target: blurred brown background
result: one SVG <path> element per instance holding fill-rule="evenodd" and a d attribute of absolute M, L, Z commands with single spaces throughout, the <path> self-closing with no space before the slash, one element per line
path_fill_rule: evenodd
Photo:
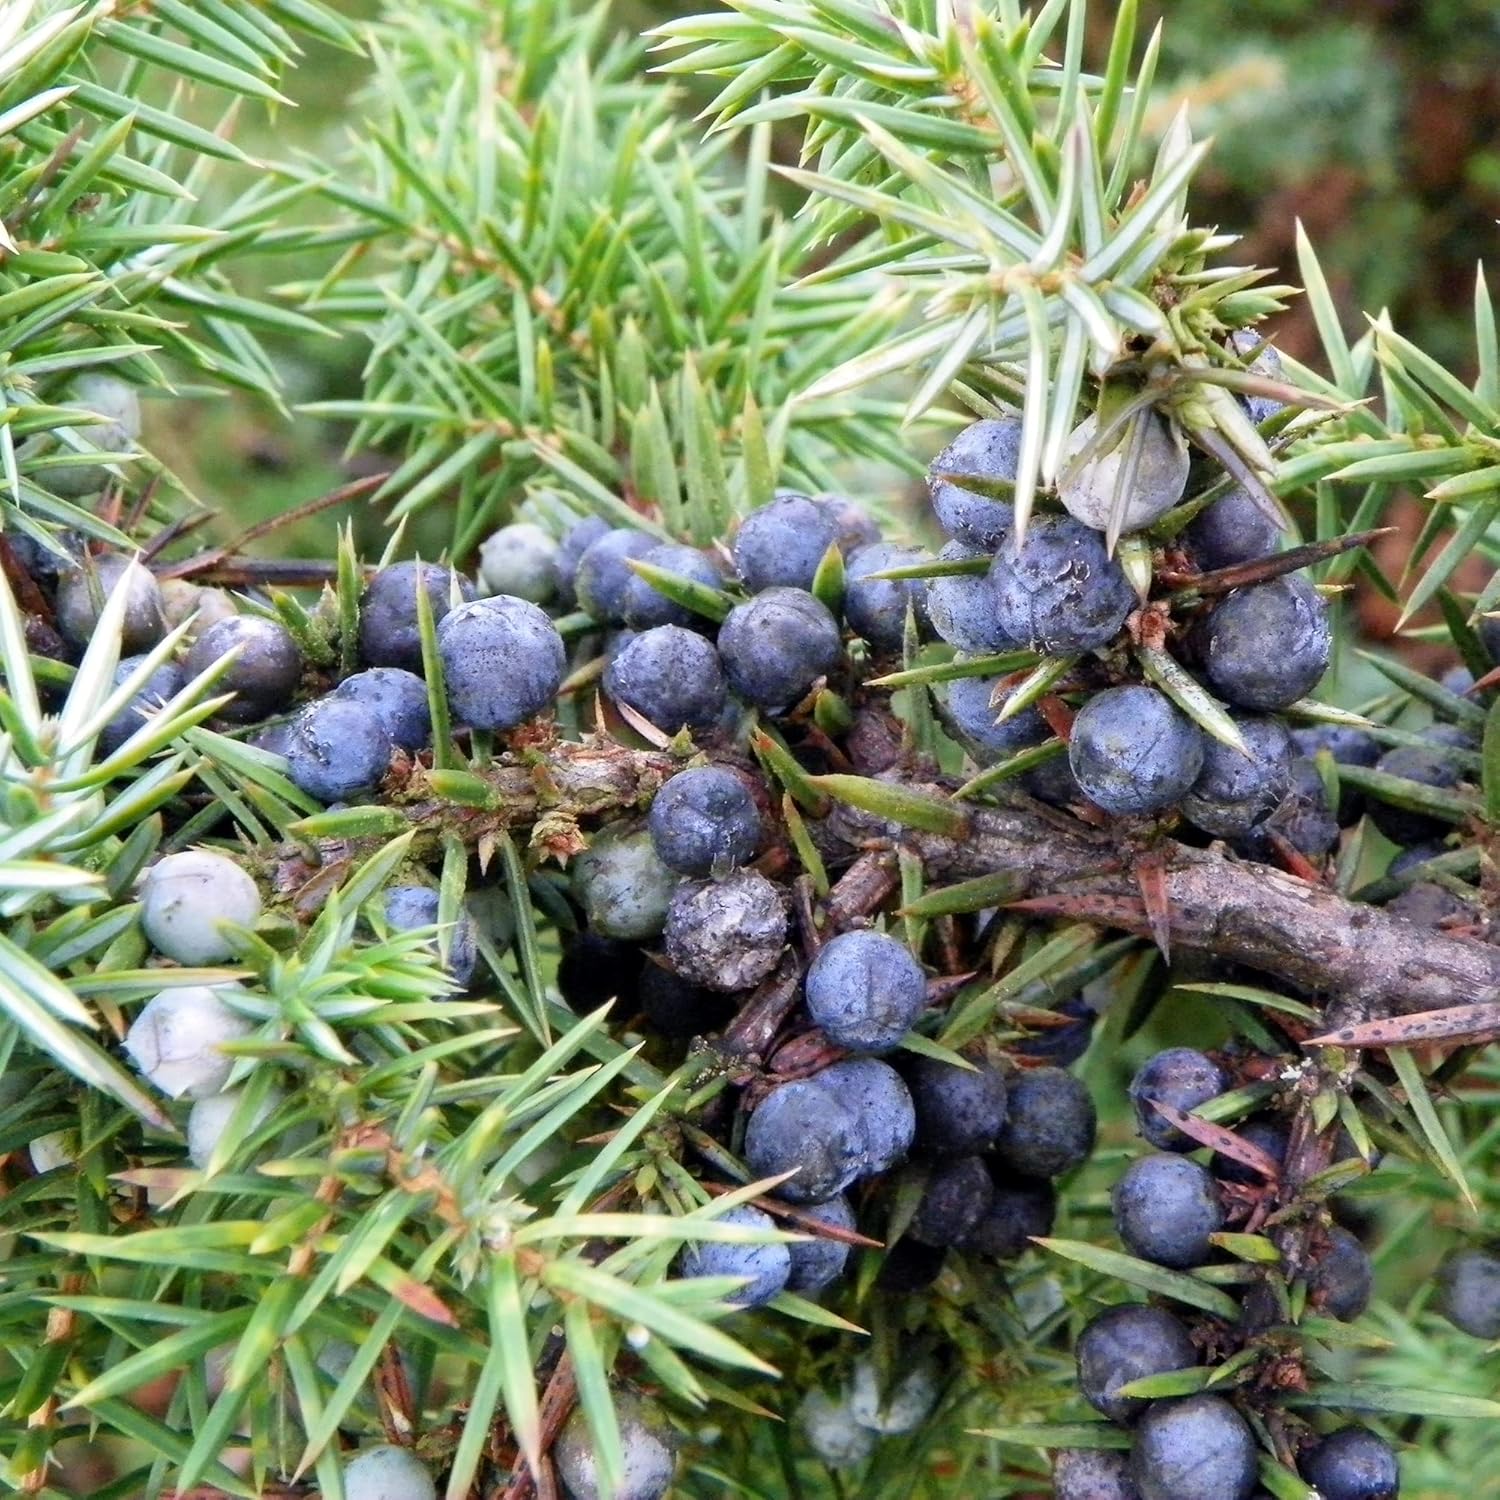
<path fill-rule="evenodd" d="M 1150 8 L 1165 20 L 1165 72 L 1176 102 L 1187 100 L 1199 131 L 1216 135 L 1219 144 L 1198 184 L 1198 210 L 1243 233 L 1247 259 L 1294 272 L 1293 225 L 1305 222 L 1351 326 L 1359 326 L 1361 313 L 1389 307 L 1398 326 L 1457 369 L 1472 365 L 1471 310 L 1475 261 L 1497 258 L 1496 218 L 1500 216 L 1500 6 L 1477 0 L 1312 0 L 1175 0 Z M 1304 308 L 1284 318 L 1277 340 L 1301 358 L 1313 354 L 1317 341 Z"/>

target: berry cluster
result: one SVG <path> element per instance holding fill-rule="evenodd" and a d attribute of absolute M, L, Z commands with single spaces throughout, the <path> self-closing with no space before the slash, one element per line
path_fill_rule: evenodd
<path fill-rule="evenodd" d="M 1007 499 L 1021 443 L 1020 423 L 1003 415 L 971 424 L 932 465 L 932 508 L 950 539 L 931 582 L 926 614 L 934 631 L 977 667 L 946 686 L 946 722 L 979 763 L 1014 773 L 1029 794 L 1084 814 L 1170 825 L 1182 840 L 1225 839 L 1238 854 L 1315 880 L 1361 815 L 1400 849 L 1389 874 L 1400 879 L 1442 854 L 1452 822 L 1352 787 L 1359 770 L 1445 791 L 1476 777 L 1479 742 L 1471 720 L 1410 731 L 1327 722 L 1306 701 L 1329 663 L 1332 630 L 1321 595 L 1285 566 L 1279 527 L 1244 490 L 1212 485 L 1202 500 L 1186 499 L 1192 467 L 1168 425 L 1152 412 L 1134 436 L 1101 453 L 1093 417 L 1077 430 L 1057 497 L 1066 513 L 1039 512 L 1021 537 Z M 1369 1500 L 1398 1493 L 1396 1454 L 1377 1433 L 1349 1425 L 1327 1433 L 1277 1408 L 1279 1371 L 1258 1340 L 1287 1314 L 1289 1288 L 1327 1319 L 1356 1320 L 1371 1298 L 1372 1267 L 1360 1240 L 1281 1171 L 1299 1127 L 1296 1110 L 1246 1117 L 1206 1163 L 1190 1156 L 1227 1133 L 1204 1122 L 1189 1135 L 1173 1123 L 1262 1075 L 1248 1051 L 1223 1059 L 1179 1047 L 1149 1058 L 1131 1085 L 1140 1135 L 1155 1152 L 1126 1166 L 1111 1194 L 1115 1232 L 1131 1257 L 1176 1273 L 1232 1264 L 1235 1235 L 1276 1223 L 1283 1274 L 1252 1278 L 1238 1322 L 1186 1321 L 1157 1305 L 1113 1307 L 1085 1329 L 1076 1348 L 1081 1390 L 1095 1409 L 1130 1430 L 1130 1448 L 1060 1452 L 1053 1476 L 1059 1500 L 1247 1500 L 1258 1491 L 1261 1443 L 1253 1426 L 1270 1415 L 1276 1444 L 1323 1497 Z M 1486 1250 L 1462 1251 L 1445 1268 L 1443 1309 L 1458 1327 L 1485 1336 L 1497 1262 Z M 1464 899 L 1437 881 L 1408 882 L 1389 904 L 1409 920 L 1452 927 L 1475 919 Z M 1107 530 L 1154 529 L 1160 594 L 1107 546 Z M 1243 1394 L 1193 1392 L 1204 1358 L 1261 1372 Z M 1336 1131 L 1321 1160 L 1368 1168 L 1345 1131 Z M 1172 1373 L 1177 1395 L 1119 1396 L 1120 1387 Z M 1016 670 L 986 675 L 982 658 L 1013 656 Z M 1138 444 L 1128 485 L 1118 479 L 1126 443 Z M 1464 673 L 1444 686 L 1462 696 L 1475 682 Z M 1314 721 L 1291 728 L 1288 712 Z"/>
<path fill-rule="evenodd" d="M 713 620 L 672 602 L 625 565 L 628 557 L 718 592 L 724 579 L 714 562 L 703 554 L 673 544 L 653 545 L 650 538 L 626 528 L 607 532 L 586 546 L 579 561 L 575 585 L 580 605 L 596 619 L 625 627 L 612 643 L 603 683 L 610 698 L 664 732 L 731 730 L 737 721 L 736 702 L 773 712 L 793 707 L 839 664 L 843 649 L 839 621 L 812 589 L 825 555 L 850 545 L 850 566 L 869 549 L 837 533 L 835 502 L 787 494 L 748 517 L 734 540 L 734 562 L 749 597 L 731 607 L 712 632 Z M 872 628 L 889 630 L 889 619 L 872 609 Z M 845 602 L 853 621 L 855 590 Z"/>
<path fill-rule="evenodd" d="M 1330 720 L 1309 698 L 1330 661 L 1331 627 L 1320 592 L 1286 567 L 1279 524 L 1244 490 L 1211 483 L 1199 497 L 1187 498 L 1190 468 L 1152 415 L 1123 510 L 1125 530 L 1156 525 L 1167 587 L 1132 586 L 1101 534 L 1111 510 L 1097 501 L 1101 486 L 1113 494 L 1121 447 L 1100 455 L 1092 417 L 1076 432 L 1072 451 L 1083 461 L 1061 480 L 1058 497 L 1068 514 L 1040 513 L 1019 540 L 1006 494 L 1015 476 L 1021 424 L 1009 416 L 982 420 L 965 429 L 933 463 L 930 484 L 934 514 L 951 538 L 935 561 L 971 567 L 931 578 L 924 618 L 974 671 L 947 682 L 943 707 L 947 726 L 981 764 L 1016 775 L 1022 788 L 1045 802 L 1130 818 L 1173 818 L 1179 839 L 1225 839 L 1240 856 L 1315 875 L 1362 815 L 1402 851 L 1390 872 L 1405 888 L 1390 899 L 1399 914 L 1433 926 L 1472 915 L 1450 888 L 1404 877 L 1442 853 L 1453 823 L 1388 795 L 1367 798 L 1339 773 L 1368 770 L 1416 789 L 1450 791 L 1478 776 L 1481 727 L 1472 716 L 1409 730 Z M 1492 662 L 1500 662 L 1500 619 L 1485 618 L 1475 640 Z M 1456 668 L 1439 684 L 1450 703 L 1474 690 L 1473 674 Z M 989 658 L 1013 658 L 1019 668 L 1006 676 L 984 672 Z M 1262 349 L 1255 363 L 1275 375 L 1274 350 Z M 1266 421 L 1281 409 L 1259 400 L 1252 415 Z"/>
<path fill-rule="evenodd" d="M 1203 836 L 1228 839 L 1253 857 L 1267 857 L 1266 822 L 1293 790 L 1293 746 L 1279 713 L 1302 703 L 1328 664 L 1332 635 L 1322 599 L 1310 584 L 1277 568 L 1278 528 L 1243 489 L 1186 500 L 1190 469 L 1186 450 L 1163 419 L 1149 412 L 1107 446 L 1093 417 L 1079 426 L 1058 495 L 1065 513 L 1040 512 L 1021 535 L 1004 495 L 1015 480 L 1022 426 L 1010 416 L 982 420 L 965 429 L 934 462 L 931 485 L 934 513 L 952 539 L 938 560 L 970 567 L 932 580 L 927 614 L 936 633 L 969 657 L 1015 654 L 1064 660 L 1042 678 L 1027 668 L 1007 677 L 961 676 L 947 690 L 947 714 L 954 730 L 982 763 L 995 764 L 1064 736 L 1067 764 L 1026 765 L 1020 774 L 1024 788 L 1048 802 L 1090 804 L 1120 818 L 1176 813 Z M 1170 560 L 1188 584 L 1158 598 L 1135 585 L 1106 542 L 1117 491 L 1126 532 L 1164 523 L 1173 527 Z M 1195 591 L 1196 574 L 1260 563 L 1264 577 L 1220 593 L 1211 576 Z M 1169 652 L 1167 681 L 1161 666 L 1143 681 L 1144 651 Z M 1140 444 L 1128 482 L 1119 472 L 1134 432 Z"/>
<path fill-rule="evenodd" d="M 247 994 L 239 984 L 177 986 L 160 991 L 139 1010 L 125 1036 L 124 1049 L 144 1075 L 168 1097 L 193 1100 L 186 1127 L 189 1160 L 205 1167 L 240 1101 L 239 1091 L 227 1088 L 235 1061 L 222 1047 L 244 1039 L 255 1029 L 252 1020 L 234 1002 Z M 191 967 L 223 963 L 234 955 L 233 930 L 254 928 L 263 905 L 256 883 L 230 857 L 207 850 L 191 850 L 161 858 L 149 870 L 140 890 L 143 933 L 160 955 Z M 257 1107 L 261 1119 L 270 1112 L 272 1100 Z"/>
<path fill-rule="evenodd" d="M 857 1232 L 892 1238 L 887 1220 L 899 1191 L 916 1191 L 915 1209 L 885 1260 L 883 1284 L 910 1291 L 933 1280 L 949 1251 L 1007 1262 L 1052 1227 L 1055 1179 L 1075 1169 L 1092 1151 L 1096 1117 L 1086 1089 L 1064 1069 L 1083 1049 L 1054 1057 L 979 1045 L 952 1061 L 905 1050 L 903 1044 L 930 1009 L 934 978 L 895 933 L 861 923 L 820 932 L 794 928 L 794 891 L 774 876 L 786 867 L 784 842 L 762 781 L 738 758 L 736 728 L 746 708 L 777 724 L 804 756 L 818 739 L 815 710 L 834 684 L 858 687 L 861 660 L 875 663 L 931 632 L 927 582 L 880 575 L 920 564 L 920 552 L 882 542 L 869 517 L 845 501 L 784 492 L 745 520 L 731 542 L 732 574 L 701 554 L 584 521 L 562 544 L 561 556 L 578 560 L 564 587 L 593 618 L 625 629 L 608 644 L 605 695 L 666 735 L 687 728 L 716 759 L 679 770 L 657 793 L 643 827 L 614 823 L 597 833 L 574 865 L 572 892 L 584 922 L 564 948 L 557 981 L 565 1000 L 582 1012 L 610 997 L 664 1038 L 712 1034 L 781 985 L 802 999 L 781 1026 L 765 1072 L 747 1073 L 746 1110 L 721 1116 L 754 1178 L 786 1177 L 765 1208 L 740 1205 L 722 1219 L 750 1230 L 790 1228 L 812 1237 L 792 1244 L 710 1242 L 683 1251 L 681 1274 L 741 1276 L 738 1305 L 761 1306 L 783 1293 L 819 1294 L 845 1274 Z M 682 607 L 670 619 L 630 560 L 713 589 L 725 603 L 718 618 Z M 866 1421 L 850 1451 L 864 1452 L 880 1431 L 905 1430 Z M 1092 1013 L 1075 1029 L 1086 1044 Z M 800 960 L 787 969 L 787 943 Z"/>
<path fill-rule="evenodd" d="M 673 769 L 631 808 L 569 810 L 567 879 L 544 881 L 558 938 L 557 992 L 580 1015 L 605 1004 L 666 1060 L 709 1059 L 694 1136 L 701 1201 L 770 1178 L 772 1189 L 718 1217 L 746 1237 L 688 1243 L 676 1274 L 738 1277 L 737 1308 L 839 1292 L 865 1243 L 884 1245 L 876 1284 L 891 1297 L 930 1286 L 948 1266 L 1008 1266 L 1053 1231 L 1060 1184 L 1095 1151 L 1095 1101 L 1071 1069 L 1091 1044 L 1096 1000 L 1082 982 L 1052 996 L 1057 1009 L 998 1008 L 944 1046 L 945 1024 L 995 956 L 1003 921 L 993 910 L 946 915 L 940 931 L 901 920 L 889 870 L 831 889 L 814 837 L 793 823 L 796 780 L 916 766 L 877 679 L 892 666 L 935 665 L 944 727 L 990 778 L 1118 835 L 1119 848 L 1149 854 L 1164 832 L 1317 878 L 1360 817 L 1397 845 L 1392 907 L 1413 920 L 1453 926 L 1468 910 L 1444 882 L 1410 878 L 1443 853 L 1449 821 L 1359 789 L 1359 775 L 1446 791 L 1474 777 L 1478 746 L 1466 720 L 1416 733 L 1331 719 L 1306 701 L 1328 664 L 1332 632 L 1322 594 L 1288 567 L 1278 526 L 1247 491 L 1209 482 L 1189 499 L 1195 470 L 1170 418 L 1147 408 L 1114 429 L 1092 415 L 1074 432 L 1064 476 L 1022 530 L 1011 502 L 1023 429 L 1005 412 L 968 425 L 932 465 L 931 510 L 948 539 L 935 556 L 891 542 L 853 501 L 781 491 L 714 551 L 595 520 L 505 525 L 480 547 L 475 582 L 448 565 L 395 561 L 363 580 L 354 637 L 313 652 L 266 601 L 167 580 L 118 555 L 86 556 L 50 575 L 35 556 L 25 564 L 49 603 L 60 655 L 77 657 L 113 589 L 127 595 L 119 683 L 134 696 L 101 733 L 101 754 L 120 753 L 190 681 L 212 677 L 219 731 L 247 740 L 306 796 L 327 806 L 377 801 L 427 766 L 436 718 L 483 769 L 498 737 L 519 758 L 554 737 L 547 715 L 597 682 L 599 743 L 652 746 Z M 1372 1430 L 1323 1430 L 1276 1404 L 1283 1375 L 1266 1339 L 1302 1300 L 1328 1320 L 1358 1319 L 1372 1292 L 1369 1256 L 1326 1199 L 1304 1193 L 1305 1160 L 1369 1165 L 1347 1132 L 1311 1129 L 1303 1099 L 1263 1088 L 1251 1114 L 1224 1105 L 1267 1077 L 1265 1056 L 1236 1045 L 1211 1053 L 1177 1046 L 1147 1060 L 1129 1090 L 1147 1154 L 1123 1167 L 1110 1195 L 1115 1234 L 1133 1260 L 1174 1274 L 1233 1268 L 1236 1240 L 1270 1235 L 1276 1269 L 1223 1283 L 1240 1289 L 1240 1319 L 1136 1304 L 1108 1307 L 1077 1338 L 1078 1386 L 1130 1446 L 1064 1450 L 1054 1464 L 1058 1500 L 1251 1500 L 1267 1438 L 1327 1500 L 1380 1500 L 1397 1492 L 1395 1454 Z M 251 992 L 230 984 L 167 986 L 136 1013 L 123 1044 L 141 1073 L 170 1098 L 191 1099 L 187 1154 L 207 1169 L 228 1126 L 251 1109 L 234 1071 L 259 1013 Z M 158 860 L 140 887 L 140 928 L 162 959 L 197 968 L 241 957 L 267 897 L 228 854 L 193 848 Z M 897 1374 L 862 1360 L 835 1390 L 809 1390 L 798 1423 L 809 1449 L 833 1468 L 864 1463 L 882 1437 L 913 1432 L 932 1412 L 942 1382 L 925 1362 Z M 452 993 L 486 986 L 480 888 L 450 912 L 431 869 L 411 862 L 364 912 L 372 934 L 430 937 Z M 630 1496 L 653 1500 L 671 1485 L 676 1443 L 661 1413 L 621 1385 L 615 1397 Z M 1447 1264 L 1442 1307 L 1456 1327 L 1485 1338 L 1500 1336 L 1500 1258 L 1470 1248 Z M 374 1448 L 347 1465 L 348 1494 L 430 1494 L 431 1476 L 404 1448 Z M 587 1424 L 576 1415 L 554 1446 L 556 1472 L 576 1500 L 598 1490 Z M 274 1090 L 253 1100 L 256 1125 L 278 1106 Z M 1126 1389 L 1171 1374 L 1170 1395 Z"/>
<path fill-rule="evenodd" d="M 1082 1395 L 1097 1411 L 1129 1432 L 1129 1450 L 1066 1450 L 1056 1456 L 1053 1481 L 1058 1500 L 1218 1500 L 1250 1500 L 1257 1491 L 1260 1448 L 1247 1413 L 1274 1429 L 1278 1444 L 1294 1454 L 1301 1476 L 1329 1500 L 1387 1500 L 1398 1493 L 1399 1478 L 1394 1450 L 1373 1431 L 1348 1425 L 1325 1435 L 1277 1405 L 1283 1371 L 1262 1341 L 1268 1331 L 1289 1321 L 1289 1298 L 1300 1294 L 1311 1313 L 1346 1323 L 1360 1318 L 1371 1299 L 1374 1278 L 1370 1258 L 1357 1236 L 1322 1210 L 1310 1211 L 1287 1183 L 1295 1127 L 1284 1114 L 1252 1113 L 1230 1133 L 1207 1122 L 1213 1106 L 1244 1081 L 1233 1073 L 1248 1057 L 1216 1057 L 1181 1046 L 1156 1054 L 1139 1068 L 1129 1088 L 1139 1134 L 1153 1152 L 1132 1162 L 1115 1183 L 1111 1204 L 1115 1230 L 1126 1251 L 1143 1262 L 1177 1272 L 1233 1263 L 1234 1234 L 1281 1222 L 1272 1237 L 1282 1257 L 1274 1272 L 1246 1281 L 1237 1319 L 1186 1315 L 1155 1304 L 1114 1305 L 1089 1322 L 1076 1341 L 1077 1378 Z M 1205 1365 L 1252 1372 L 1234 1391 L 1156 1397 L 1131 1390 L 1140 1383 L 1203 1369 Z M 1369 1169 L 1345 1131 L 1330 1131 L 1325 1153 L 1360 1172 Z M 1216 1140 L 1219 1148 L 1204 1162 L 1191 1155 Z M 1182 1391 L 1205 1384 L 1190 1377 Z"/>

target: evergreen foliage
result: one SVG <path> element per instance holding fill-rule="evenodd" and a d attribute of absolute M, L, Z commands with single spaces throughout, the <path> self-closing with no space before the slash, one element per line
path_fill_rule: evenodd
<path fill-rule="evenodd" d="M 1481 272 L 1469 385 L 1379 315 L 1349 336 L 1306 236 L 1295 289 L 1234 261 L 1235 239 L 1190 212 L 1208 142 L 1146 131 L 1161 34 L 1143 35 L 1135 2 L 743 0 L 630 37 L 606 4 L 389 0 L 359 26 L 319 0 L 0 2 L 0 385 L 0 1486 L 60 1497 L 80 1446 L 109 1455 L 101 1496 L 320 1496 L 348 1500 L 410 1448 L 446 1498 L 594 1493 L 695 1495 L 1032 1496 L 1069 1472 L 1172 1498 L 1183 1441 L 1212 1443 L 1227 1497 L 1308 1500 L 1351 1419 L 1394 1443 L 1408 1493 L 1500 1494 L 1483 1461 L 1494 1399 L 1491 1325 L 1496 987 L 1490 830 L 1500 812 L 1500 338 Z M 365 350 L 359 394 L 307 406 L 389 467 L 309 506 L 375 502 L 394 528 L 381 558 L 262 559 L 206 505 L 138 443 L 135 401 L 234 388 L 282 404 L 274 346 L 333 335 Z M 337 159 L 250 160 L 235 131 L 314 45 L 357 52 L 369 76 Z M 1145 1439 L 1097 1413 L 1077 1388 L 1074 1347 L 1107 1305 L 1151 1299 L 1195 1356 L 1109 1385 L 1113 1411 L 1151 1414 Z M 1368 656 L 1379 692 L 1361 699 L 1344 589 L 1356 580 L 1399 602 L 1408 633 L 1451 643 L 1467 675 L 1436 682 L 1392 654 Z M 809 494 L 783 513 L 821 542 L 798 584 L 752 585 L 732 540 L 789 485 Z M 979 420 L 993 445 L 947 449 L 930 476 L 974 501 L 948 547 L 889 500 L 947 438 Z M 256 881 L 198 881 L 174 927 L 141 881 L 160 860 L 207 845 Z M 1424 495 L 1429 519 L 1401 577 L 1385 576 L 1367 546 L 1400 492 Z M 409 570 L 408 519 L 467 569 L 523 581 L 528 598 L 468 601 L 461 572 Z M 1193 540 L 1226 497 L 1288 545 L 1205 559 Z M 1301 296 L 1324 339 L 1320 368 L 1278 355 L 1251 330 Z M 207 992 L 221 1030 L 172 1060 L 162 1019 Z M 1235 686 L 1206 643 L 1244 614 L 1255 693 Z M 998 571 L 1015 596 L 983 617 L 984 653 L 945 643 Z M 264 254 L 297 256 L 274 294 L 240 289 Z M 752 1176 L 750 1162 L 824 1172 L 818 1194 Z M 376 570 L 383 631 L 405 631 L 400 667 L 369 645 Z M 1158 730 L 1108 800 L 1144 703 Z M 1479 595 L 1460 592 L 1458 567 L 1477 554 L 1495 573 Z M 602 618 L 606 563 L 637 614 Z M 1359 957 L 1400 952 L 1404 967 L 1354 983 Z M 699 126 L 683 122 L 679 87 L 712 89 Z"/>

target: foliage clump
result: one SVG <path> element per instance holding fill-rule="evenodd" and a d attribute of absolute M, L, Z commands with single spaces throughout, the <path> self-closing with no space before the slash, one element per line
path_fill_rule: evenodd
<path fill-rule="evenodd" d="M 814 1492 L 1190 1500 L 1394 1495 L 1399 1473 L 1470 1482 L 1491 1400 L 1474 1343 L 1500 1328 L 1497 1260 L 1481 1239 L 1497 982 L 1489 829 L 1500 806 L 1499 580 L 1463 593 L 1471 553 L 1494 565 L 1500 352 L 1482 276 L 1471 386 L 1378 318 L 1351 344 L 1305 240 L 1299 270 L 1325 349 L 1318 369 L 1278 353 L 1263 335 L 1296 291 L 1226 261 L 1234 238 L 1194 222 L 1188 194 L 1207 152 L 1180 118 L 1152 140 L 1148 115 L 1160 47 L 1124 3 L 1090 72 L 1087 5 L 750 4 L 661 26 L 650 58 L 599 9 L 388 5 L 362 30 L 311 0 L 74 10 L 16 0 L 0 11 L 0 129 L 14 165 L 0 301 L 9 335 L 0 504 L 0 1039 L 5 1232 L 4 1483 L 56 1494 L 80 1439 L 112 1468 L 97 1494 L 572 1496 Z M 138 402 L 194 384 L 280 398 L 271 342 L 334 331 L 367 350 L 358 395 L 311 406 L 384 467 L 290 515 L 370 500 L 394 526 L 380 556 L 266 557 L 143 448 Z M 247 167 L 231 126 L 311 44 L 355 49 L 372 68 L 354 137 L 334 168 L 278 162 L 215 214 L 207 167 Z M 1357 653 L 1346 590 L 1380 590 L 1463 665 L 1438 681 L 1394 654 Z M 1431 519 L 1402 578 L 1381 574 L 1368 547 L 1402 486 L 1424 495 Z M 254 250 L 321 267 L 258 298 L 236 292 L 232 262 Z M 685 127 L 662 73 L 713 79 L 706 135 Z M 214 129 L 187 92 L 155 104 L 163 71 L 232 101 Z M 1414 1243 L 1440 1204 L 1443 1270 Z M 911 515 L 898 485 L 925 472 L 927 506 Z"/>

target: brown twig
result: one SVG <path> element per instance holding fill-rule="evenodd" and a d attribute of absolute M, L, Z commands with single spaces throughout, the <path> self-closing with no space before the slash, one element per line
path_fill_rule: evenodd
<path fill-rule="evenodd" d="M 390 477 L 387 471 L 359 478 L 313 499 L 276 514 L 243 530 L 224 545 L 157 569 L 161 577 L 189 577 L 201 582 L 245 581 L 218 576 L 224 572 L 264 565 L 268 560 L 241 557 L 236 555 L 249 543 L 330 509 L 353 503 L 379 488 Z M 318 570 L 316 576 L 305 579 L 295 578 L 284 580 L 290 582 L 319 582 L 337 575 L 336 564 L 293 562 L 285 565 Z"/>
<path fill-rule="evenodd" d="M 884 1248 L 884 1242 L 845 1228 L 818 1217 L 815 1213 L 785 1202 L 767 1194 L 748 1200 L 775 1219 L 784 1221 L 790 1230 L 836 1241 L 853 1247 L 879 1249 Z M 706 1181 L 702 1185 L 711 1196 L 719 1197 L 736 1190 L 734 1185 Z"/>
<path fill-rule="evenodd" d="M 768 1054 L 772 1041 L 798 1002 L 801 970 L 793 955 L 787 954 L 778 967 L 756 990 L 725 1031 L 718 1049 L 728 1056 L 762 1059 Z"/>
<path fill-rule="evenodd" d="M 193 583 L 235 588 L 263 586 L 290 587 L 311 587 L 334 581 L 337 576 L 336 564 L 311 560 L 262 558 L 230 554 L 215 562 L 204 562 L 201 557 L 158 569 L 158 577 L 190 577 Z"/>
<path fill-rule="evenodd" d="M 1219 593 L 1268 581 L 1367 545 L 1396 529 L 1387 527 L 1374 529 L 1342 537 L 1309 544 L 1206 573 L 1178 572 L 1160 572 L 1156 581 L 1163 587 L 1197 595 Z"/>
<path fill-rule="evenodd" d="M 541 1452 L 549 1453 L 577 1398 L 577 1386 L 571 1361 L 567 1354 L 562 1353 L 543 1393 L 541 1401 Z M 535 1493 L 536 1481 L 523 1459 L 518 1458 L 509 1483 L 500 1494 L 500 1500 L 525 1500 Z M 543 1459 L 543 1467 L 547 1467 L 551 1460 Z"/>

